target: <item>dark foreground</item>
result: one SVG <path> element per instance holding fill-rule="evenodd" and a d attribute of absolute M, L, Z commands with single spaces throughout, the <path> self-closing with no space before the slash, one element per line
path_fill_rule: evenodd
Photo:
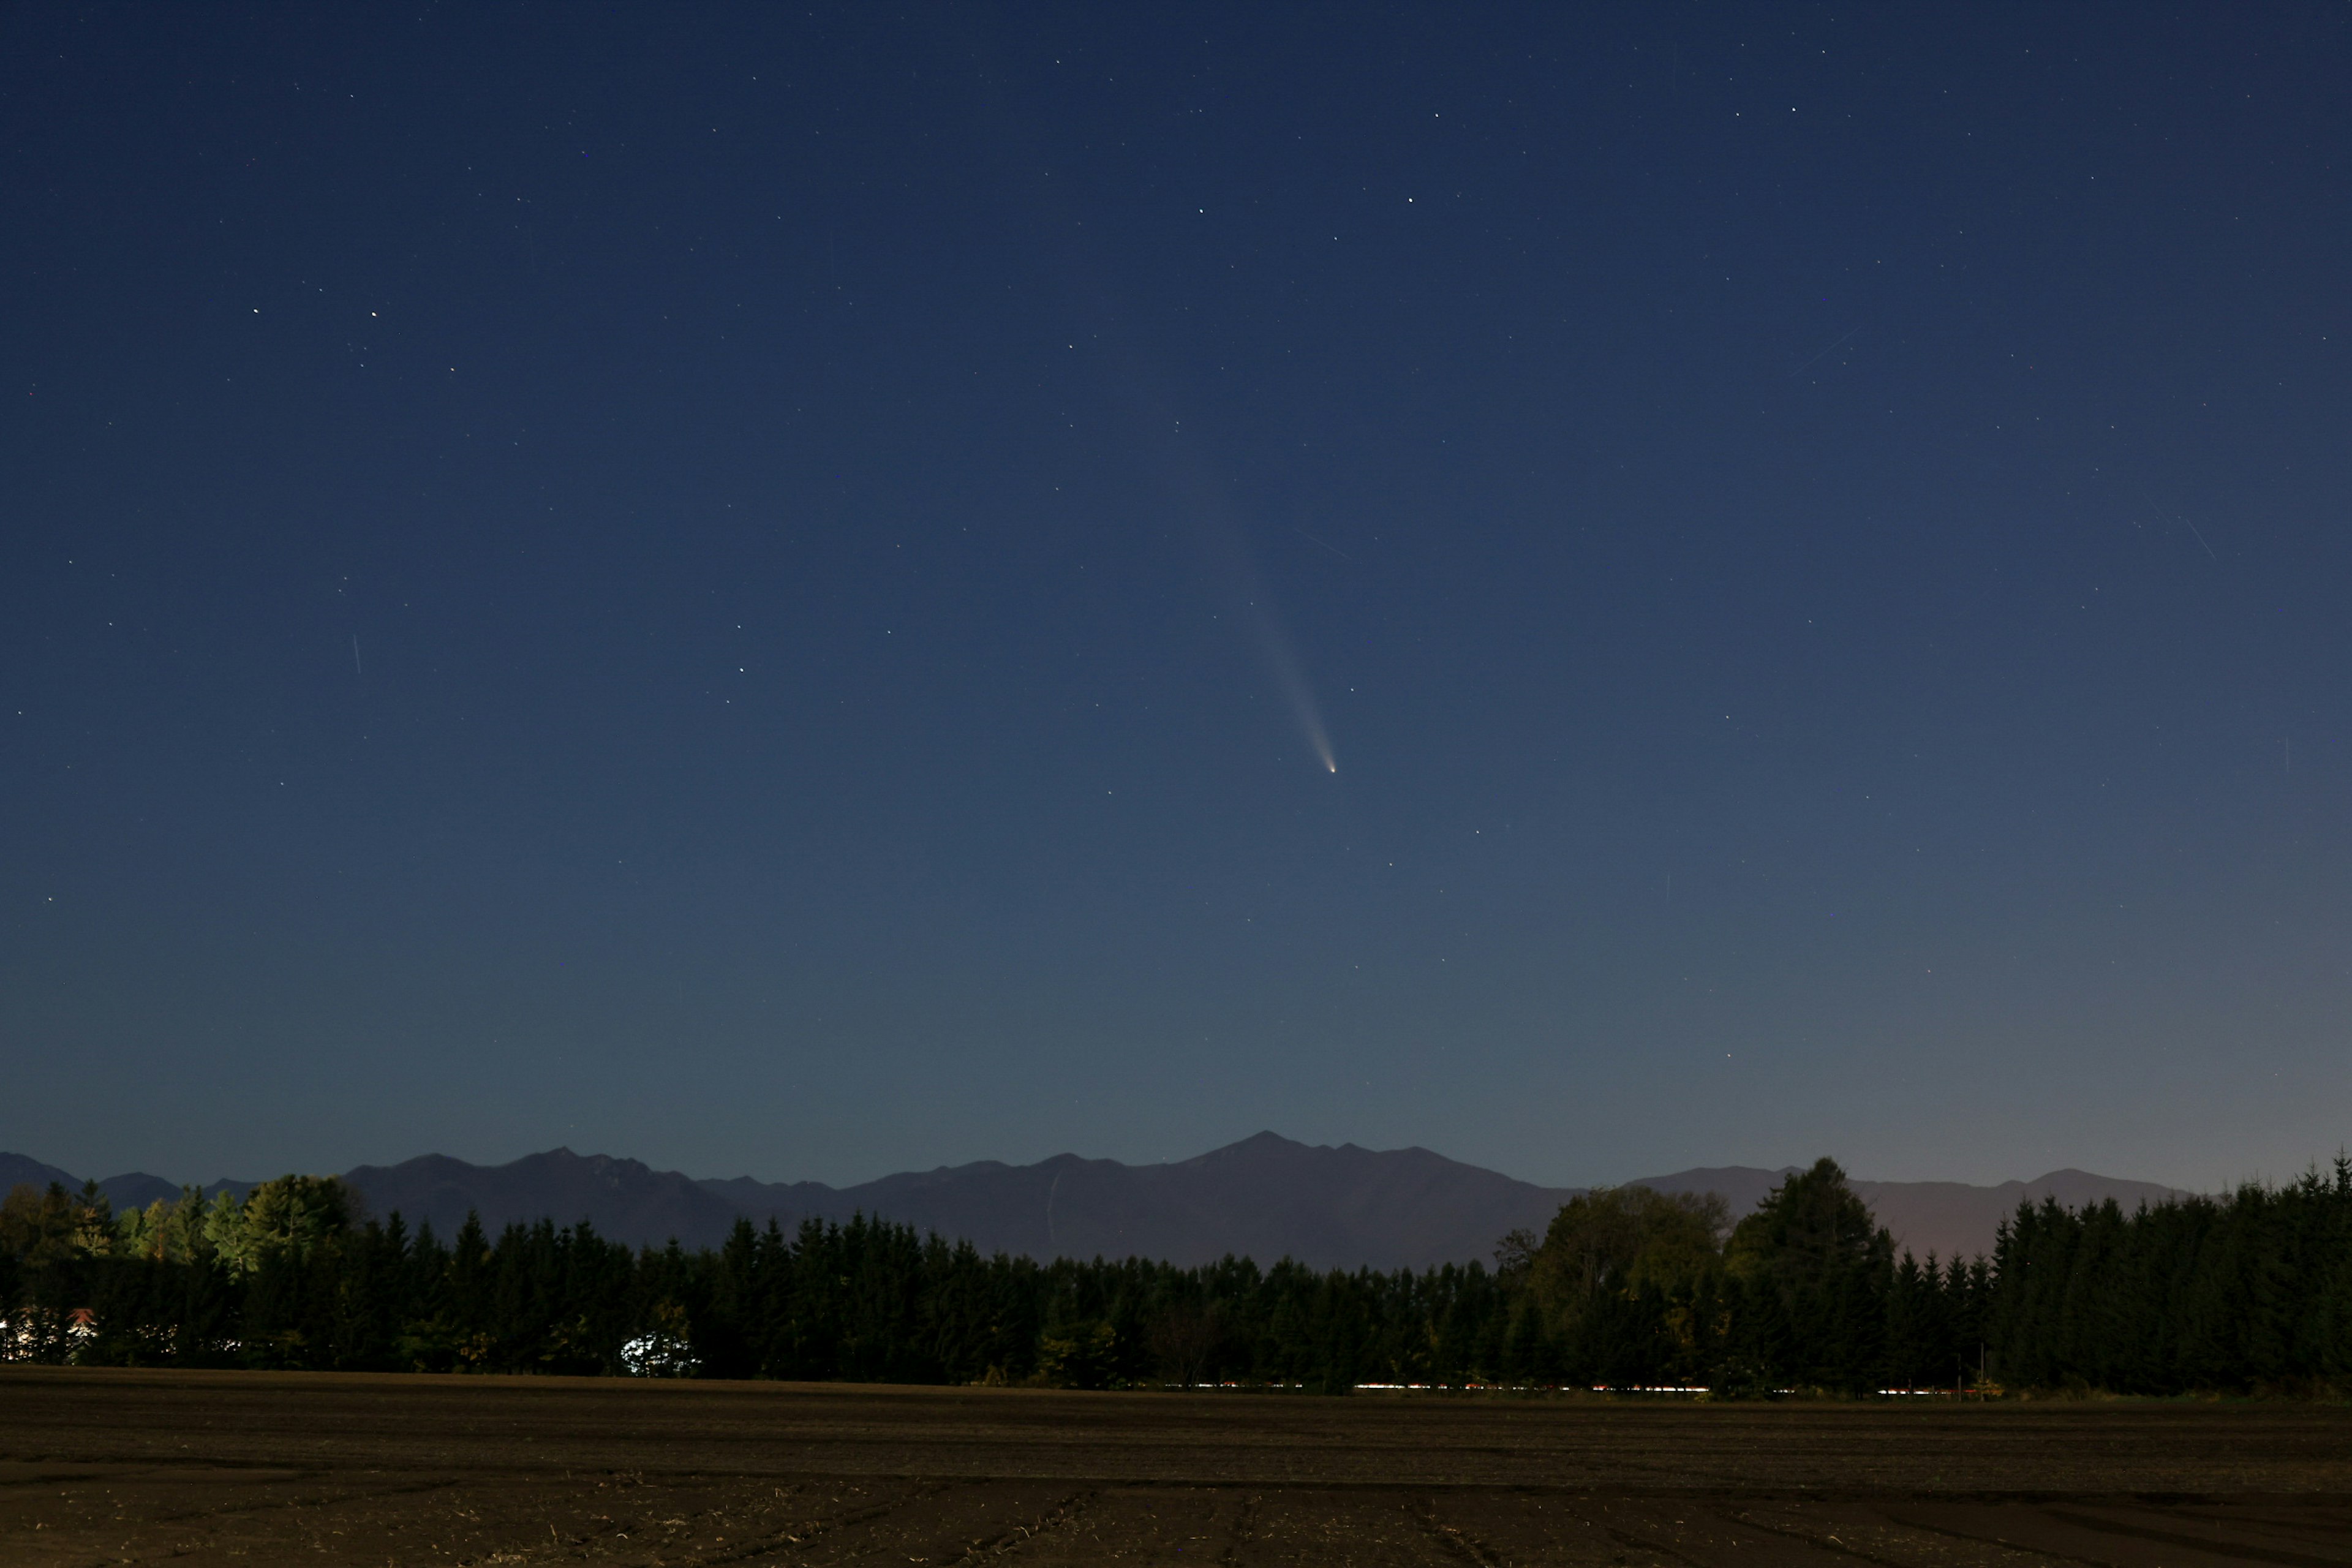
<path fill-rule="evenodd" d="M 87 1371 L 0 1368 L 0 1561 L 14 1568 L 171 1560 L 182 1563 L 1166 1563 L 1837 1564 L 2352 1565 L 2352 1410 L 2294 1405 L 1699 1406 L 1496 1398 L 1102 1394 L 799 1385 Z"/>

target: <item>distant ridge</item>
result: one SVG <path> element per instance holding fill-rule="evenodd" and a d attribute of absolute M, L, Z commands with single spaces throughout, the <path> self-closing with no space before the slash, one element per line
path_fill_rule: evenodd
<path fill-rule="evenodd" d="M 638 1246 L 659 1245 L 674 1237 L 689 1247 L 716 1246 L 732 1226 L 740 1211 L 678 1172 L 656 1172 L 641 1162 L 558 1149 L 488 1168 L 434 1153 L 390 1166 L 360 1166 L 345 1173 L 374 1214 L 400 1213 L 411 1226 L 429 1222 L 445 1241 L 475 1212 L 493 1236 L 509 1224 L 551 1219 L 564 1226 L 584 1220 L 600 1235 Z"/>
<path fill-rule="evenodd" d="M 0 1189 L 11 1188 L 18 1184 L 30 1184 L 44 1188 L 52 1182 L 78 1190 L 83 1184 L 81 1180 L 60 1169 L 20 1154 L 0 1152 Z"/>
<path fill-rule="evenodd" d="M 1140 1167 L 1066 1154 L 1022 1167 L 990 1162 L 903 1173 L 838 1190 L 820 1183 L 763 1184 L 746 1178 L 699 1181 L 630 1161 L 557 1150 L 488 1168 L 437 1155 L 346 1173 L 373 1211 L 428 1222 L 445 1237 L 473 1211 L 492 1232 L 511 1222 L 588 1220 L 599 1233 L 639 1245 L 717 1246 L 740 1216 L 792 1229 L 806 1219 L 842 1221 L 862 1212 L 972 1243 L 981 1251 L 1042 1257 L 1146 1256 L 1185 1264 L 1213 1261 L 1229 1253 L 1271 1261 L 1285 1255 L 1318 1267 L 1417 1267 L 1487 1258 L 1508 1229 L 1544 1226 L 1567 1195 L 1417 1149 L 1384 1152 L 1307 1145 L 1265 1133 L 1185 1162 Z"/>
<path fill-rule="evenodd" d="M 2077 1208 L 2113 1198 L 2126 1212 L 2188 1194 L 2157 1184 L 2113 1178 L 2068 1168 L 2026 1182 L 2013 1181 L 1988 1186 L 1946 1182 L 1877 1182 L 1851 1178 L 1850 1184 L 1894 1237 L 1898 1251 L 1907 1248 L 1923 1258 L 1931 1253 L 1946 1259 L 1991 1253 L 1999 1226 L 2015 1214 L 2020 1203 L 2054 1196 L 2065 1207 Z M 1717 1192 L 1726 1196 L 1735 1216 L 1749 1211 L 1797 1166 L 1777 1170 L 1746 1167 L 1703 1168 L 1629 1183 L 1662 1192 Z"/>
<path fill-rule="evenodd" d="M 509 1223 L 589 1223 L 601 1235 L 635 1245 L 718 1246 L 740 1216 L 793 1229 L 804 1219 L 841 1221 L 862 1212 L 972 1243 L 978 1249 L 1045 1258 L 1141 1256 L 1191 1265 L 1233 1254 L 1267 1262 L 1286 1256 L 1318 1268 L 1415 1268 L 1490 1258 L 1496 1241 L 1511 1229 L 1543 1230 L 1560 1205 L 1584 1189 L 1545 1188 L 1417 1148 L 1385 1151 L 1305 1144 L 1265 1132 L 1186 1161 L 1140 1166 L 1065 1154 L 1021 1167 L 991 1161 L 895 1175 L 842 1189 L 818 1183 L 763 1184 L 746 1177 L 701 1181 L 632 1160 L 556 1149 L 491 1167 L 436 1154 L 345 1173 L 375 1215 L 398 1211 L 412 1226 L 427 1222 L 446 1239 L 474 1213 L 493 1235 Z M 2069 1169 L 1996 1185 L 1853 1181 L 1900 1246 L 1946 1258 L 1990 1252 L 1997 1226 L 2022 1202 L 2053 1196 L 2071 1208 L 2112 1198 L 2127 1209 L 2180 1194 L 2170 1188 Z M 1690 1170 L 1629 1183 L 1664 1192 L 1719 1192 L 1738 1216 L 1791 1171 L 1735 1166 Z M 176 1194 L 178 1188 L 159 1177 L 134 1173 L 100 1183 L 119 1209 Z M 0 1153 L 0 1191 L 19 1182 L 82 1184 L 63 1171 L 20 1155 Z M 215 1182 L 205 1192 L 248 1190 L 250 1182 Z"/>
<path fill-rule="evenodd" d="M 837 1218 L 860 1210 L 971 1240 L 977 1247 L 1037 1257 L 1146 1256 L 1190 1265 L 1233 1254 L 1269 1261 L 1286 1255 L 1318 1267 L 1420 1268 L 1490 1257 L 1496 1242 L 1511 1228 L 1545 1226 L 1570 1192 L 1540 1187 L 1416 1148 L 1375 1152 L 1354 1145 L 1310 1146 L 1265 1132 L 1183 1162 L 1138 1167 L 1065 1154 L 1025 1167 L 986 1162 L 895 1176 L 834 1192 L 805 1184 L 772 1188 L 751 1182 L 707 1183 L 749 1214 L 790 1223 L 803 1214 Z"/>

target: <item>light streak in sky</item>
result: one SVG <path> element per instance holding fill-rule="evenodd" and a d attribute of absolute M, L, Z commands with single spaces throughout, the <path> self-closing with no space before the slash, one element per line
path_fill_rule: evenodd
<path fill-rule="evenodd" d="M 1337 773 L 1336 754 L 1311 682 L 1251 558 L 1244 530 L 1234 517 L 1214 463 L 1186 431 L 1156 361 L 1120 324 L 1128 318 L 1103 263 L 1084 242 L 1085 230 L 1060 195 L 1034 181 L 1029 184 L 1047 231 L 1061 237 L 1050 254 L 1059 260 L 1075 301 L 1093 323 L 1087 342 L 1104 361 L 1108 382 L 1126 406 L 1147 471 L 1154 472 L 1182 514 L 1188 515 L 1200 545 L 1226 580 L 1254 631 L 1261 658 L 1315 758 L 1331 775 Z M 1005 144 L 1036 149 L 1042 142 L 1037 132 L 1008 100 L 991 100 L 1002 119 L 997 130 Z M 1344 551 L 1302 530 L 1297 531 L 1337 557 L 1352 562 Z"/>
<path fill-rule="evenodd" d="M 1224 578 L 1239 616 L 1249 626 L 1259 657 L 1316 760 L 1330 773 L 1337 774 L 1336 751 L 1323 719 L 1312 681 L 1275 605 L 1274 596 L 1258 572 L 1244 531 L 1223 499 L 1222 489 L 1192 438 L 1181 437 L 1156 447 L 1161 478 L 1182 510 L 1190 514 L 1198 540 L 1214 570 Z M 1139 376 L 1134 388 L 1139 404 L 1145 395 Z M 1321 539 L 1313 541 L 1338 554 L 1342 554 Z"/>
<path fill-rule="evenodd" d="M 1220 500 L 1216 488 L 1195 457 L 1172 455 L 1169 477 L 1193 518 L 1204 551 L 1229 584 L 1237 616 L 1248 625 L 1258 656 L 1315 759 L 1330 773 L 1337 773 L 1336 752 L 1323 719 L 1314 686 L 1276 608 L 1273 595 L 1256 568 L 1244 531 Z"/>
<path fill-rule="evenodd" d="M 1249 608 L 1259 639 L 1261 652 L 1276 684 L 1289 706 L 1307 744 L 1329 773 L 1337 773 L 1336 758 L 1311 686 L 1278 621 L 1263 600 L 1253 596 Z"/>

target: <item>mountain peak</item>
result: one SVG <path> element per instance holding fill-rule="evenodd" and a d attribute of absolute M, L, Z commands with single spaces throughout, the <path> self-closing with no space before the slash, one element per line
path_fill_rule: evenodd
<path fill-rule="evenodd" d="M 1195 1165 L 1207 1162 L 1260 1158 L 1311 1152 L 1316 1148 L 1286 1138 L 1270 1131 L 1263 1131 L 1258 1133 L 1175 1163 Z"/>

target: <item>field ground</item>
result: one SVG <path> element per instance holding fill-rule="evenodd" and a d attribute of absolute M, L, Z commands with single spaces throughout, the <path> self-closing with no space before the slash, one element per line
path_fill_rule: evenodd
<path fill-rule="evenodd" d="M 1703 1405 L 1499 1397 L 1098 1394 L 824 1385 L 121 1372 L 0 1367 L 0 1562 L 16 1568 L 121 1563 L 397 1564 L 1230 1563 L 1801 1565 L 2113 1564 L 2119 1568 L 2352 1564 L 2352 1409 L 2288 1405 Z"/>

